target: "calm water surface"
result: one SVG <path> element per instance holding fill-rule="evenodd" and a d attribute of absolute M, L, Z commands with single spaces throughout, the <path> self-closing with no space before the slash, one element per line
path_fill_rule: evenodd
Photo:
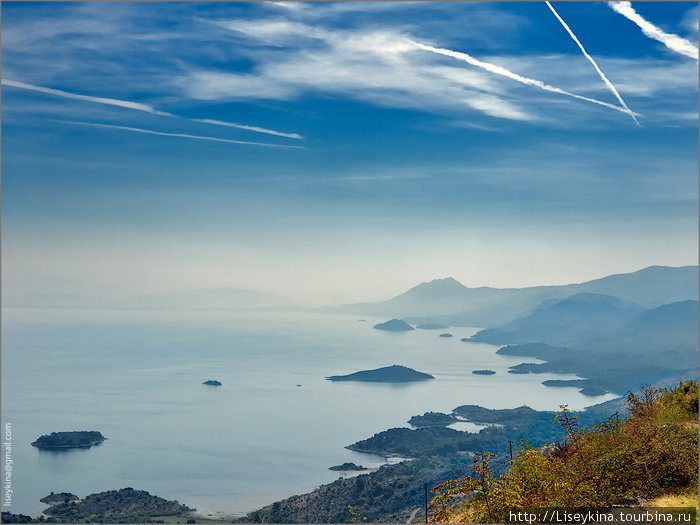
<path fill-rule="evenodd" d="M 12 424 L 12 512 L 36 515 L 46 507 L 37 500 L 51 492 L 68 491 L 80 495 L 130 486 L 195 507 L 209 515 L 240 515 L 281 498 L 310 490 L 339 477 L 327 467 L 349 461 L 375 468 L 386 462 L 384 458 L 349 451 L 343 447 L 391 427 L 406 426 L 410 417 L 430 410 L 448 412 L 461 404 L 477 404 L 490 408 L 510 408 L 526 404 L 536 409 L 557 409 L 563 403 L 577 410 L 614 396 L 584 397 L 574 388 L 547 388 L 539 384 L 546 379 L 575 377 L 561 374 L 513 375 L 505 372 L 523 359 L 496 355 L 497 346 L 458 341 L 478 330 L 470 328 L 389 333 L 371 329 L 374 323 L 387 320 L 315 313 L 249 313 L 233 312 L 4 309 L 2 320 L 2 422 Z M 397 364 L 435 375 L 435 380 L 401 385 L 327 381 L 324 377 Z M 29 445 L 42 434 L 69 430 L 100 430 L 109 440 L 88 450 L 44 452 Z M 473 375 L 472 369 L 493 369 L 496 376 Z M 208 379 L 220 379 L 222 387 L 208 387 L 200 383 Z M 448 330 L 454 338 L 437 337 Z M 476 430 L 464 424 L 460 430 Z"/>

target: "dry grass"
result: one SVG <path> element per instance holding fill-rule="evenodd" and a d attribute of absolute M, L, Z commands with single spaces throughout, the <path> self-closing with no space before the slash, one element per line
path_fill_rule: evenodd
<path fill-rule="evenodd" d="M 677 507 L 694 507 L 698 510 L 698 495 L 692 492 L 690 493 L 675 495 L 667 495 L 661 496 L 650 501 L 649 506 L 656 507 L 676 508 Z"/>

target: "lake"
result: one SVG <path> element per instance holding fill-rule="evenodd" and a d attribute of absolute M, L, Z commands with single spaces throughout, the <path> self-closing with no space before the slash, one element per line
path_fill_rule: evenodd
<path fill-rule="evenodd" d="M 476 404 L 491 408 L 511 408 L 526 404 L 535 409 L 555 410 L 563 403 L 576 410 L 615 396 L 584 397 L 574 388 L 546 388 L 541 381 L 576 377 L 562 374 L 520 375 L 506 374 L 507 368 L 525 359 L 496 355 L 497 346 L 459 341 L 477 331 L 477 327 L 390 333 L 372 329 L 373 324 L 387 320 L 317 313 L 22 309 L 5 308 L 2 315 L 2 424 L 11 423 L 13 471 L 11 512 L 38 515 L 46 506 L 37 500 L 51 492 L 72 492 L 79 496 L 128 486 L 191 506 L 210 516 L 237 516 L 291 495 L 302 493 L 339 478 L 327 468 L 347 461 L 378 468 L 386 459 L 350 451 L 343 447 L 391 427 L 406 426 L 408 418 L 429 411 L 448 412 L 461 404 Z M 388 384 L 326 381 L 325 376 L 344 374 L 398 363 L 435 376 L 435 380 L 406 384 Z M 91 449 L 51 452 L 38 450 L 29 444 L 44 433 L 72 430 L 98 430 L 109 440 Z M 476 368 L 496 371 L 492 377 L 472 374 Z M 223 382 L 219 388 L 201 385 L 210 378 Z M 439 338 L 444 331 L 453 334 L 453 338 Z"/>

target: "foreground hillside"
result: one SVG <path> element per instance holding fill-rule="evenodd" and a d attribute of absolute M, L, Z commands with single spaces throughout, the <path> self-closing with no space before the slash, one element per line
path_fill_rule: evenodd
<path fill-rule="evenodd" d="M 640 395 L 630 394 L 627 399 L 628 413 L 626 418 L 612 417 L 584 431 L 575 413 L 565 410 L 557 417 L 567 436 L 557 444 L 538 447 L 521 442 L 512 466 L 505 475 L 496 478 L 490 465 L 492 453 L 475 454 L 475 476 L 446 481 L 436 487 L 431 505 L 433 522 L 508 522 L 511 512 L 538 509 L 608 509 L 615 505 L 653 505 L 653 501 L 679 501 L 679 497 L 698 493 L 698 382 L 688 381 L 673 390 L 645 388 Z"/>
<path fill-rule="evenodd" d="M 453 412 L 468 420 L 499 425 L 473 434 L 440 427 L 390 429 L 347 447 L 355 450 L 390 455 L 412 456 L 413 460 L 385 466 L 374 472 L 335 481 L 311 492 L 274 503 L 249 514 L 241 522 L 272 523 L 406 522 L 412 514 L 415 522 L 423 522 L 425 489 L 434 489 L 430 513 L 431 522 L 507 522 L 504 513 L 514 509 L 532 509 L 536 507 L 574 507 L 605 508 L 620 503 L 636 505 L 654 500 L 661 506 L 680 506 L 695 499 L 698 481 L 697 428 L 698 387 L 696 382 L 689 381 L 672 390 L 648 388 L 628 396 L 626 403 L 616 400 L 592 407 L 579 414 L 564 410 L 559 413 L 533 411 L 526 407 L 503 410 L 490 410 L 471 405 L 458 406 Z M 514 461 L 510 466 L 509 442 L 513 443 Z"/>
<path fill-rule="evenodd" d="M 379 470 L 336 481 L 306 494 L 291 497 L 260 509 L 240 521 L 249 522 L 276 523 L 335 523 L 361 520 L 371 522 L 404 522 L 418 509 L 420 516 L 415 521 L 424 520 L 425 487 L 432 488 L 445 480 L 474 475 L 474 455 L 486 449 L 499 455 L 490 464 L 494 472 L 506 474 L 508 466 L 509 445 L 523 438 L 537 444 L 549 443 L 564 439 L 565 433 L 553 420 L 555 412 L 537 411 L 527 407 L 493 410 L 473 405 L 463 405 L 453 409 L 451 418 L 444 414 L 440 424 L 436 423 L 435 413 L 425 414 L 422 418 L 429 416 L 434 425 L 415 429 L 393 428 L 347 446 L 351 450 L 388 456 L 410 457 L 414 459 L 395 464 L 382 466 Z M 581 413 L 582 424 L 591 424 L 610 415 L 622 407 L 616 400 L 592 407 Z M 488 425 L 476 434 L 443 427 L 455 417 L 474 423 Z"/>

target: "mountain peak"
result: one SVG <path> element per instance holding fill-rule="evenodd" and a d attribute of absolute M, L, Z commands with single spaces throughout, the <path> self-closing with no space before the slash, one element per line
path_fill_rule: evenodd
<path fill-rule="evenodd" d="M 431 281 L 422 283 L 412 288 L 412 290 L 425 289 L 430 289 L 437 292 L 447 292 L 455 290 L 463 290 L 467 288 L 454 278 L 450 277 L 439 279 L 435 279 Z"/>

